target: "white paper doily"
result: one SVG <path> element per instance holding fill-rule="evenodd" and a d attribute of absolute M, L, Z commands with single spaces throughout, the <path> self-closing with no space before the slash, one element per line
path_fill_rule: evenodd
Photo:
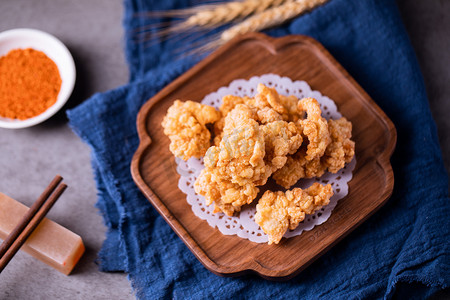
<path fill-rule="evenodd" d="M 250 205 L 242 207 L 241 212 L 234 216 L 230 217 L 222 213 L 213 214 L 213 205 L 206 206 L 204 197 L 195 193 L 194 184 L 200 172 L 204 167 L 202 159 L 191 158 L 186 162 L 176 157 L 177 171 L 180 175 L 179 187 L 187 196 L 187 201 L 192 207 L 194 214 L 201 219 L 206 220 L 211 227 L 216 227 L 225 235 L 237 235 L 242 238 L 246 238 L 253 242 L 264 243 L 268 241 L 267 236 L 255 222 L 254 217 L 258 198 Z M 235 80 L 227 87 L 222 87 L 217 91 L 206 96 L 201 103 L 213 106 L 218 109 L 221 104 L 222 97 L 226 95 L 248 96 L 253 97 L 256 93 L 257 84 L 261 83 L 274 88 L 281 94 L 288 95 L 294 95 L 300 99 L 306 97 L 313 97 L 321 104 L 322 116 L 327 119 L 338 119 L 343 116 L 337 111 L 335 103 L 329 98 L 317 91 L 313 91 L 305 81 L 293 81 L 286 77 L 281 77 L 275 74 L 267 74 L 253 77 L 248 80 Z M 330 216 L 338 201 L 348 194 L 348 183 L 351 179 L 353 170 L 357 161 L 354 159 L 336 174 L 326 173 L 321 177 L 316 179 L 302 179 L 294 186 L 305 189 L 315 182 L 332 185 L 334 193 L 329 204 L 312 215 L 307 215 L 304 221 L 294 230 L 286 232 L 285 238 L 299 235 L 304 231 L 310 230 L 315 226 L 324 223 Z"/>

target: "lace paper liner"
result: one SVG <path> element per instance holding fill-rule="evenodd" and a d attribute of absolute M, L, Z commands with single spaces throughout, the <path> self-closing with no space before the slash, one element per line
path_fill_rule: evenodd
<path fill-rule="evenodd" d="M 258 197 L 251 205 L 243 206 L 241 212 L 231 217 L 221 213 L 213 214 L 214 205 L 206 206 L 204 197 L 195 193 L 194 188 L 195 181 L 201 171 L 204 167 L 202 159 L 191 158 L 186 162 L 176 157 L 177 171 L 180 175 L 179 187 L 187 196 L 187 200 L 196 216 L 207 221 L 212 228 L 217 227 L 223 235 L 237 235 L 242 238 L 248 239 L 253 242 L 262 243 L 268 242 L 267 236 L 255 222 L 254 218 Z M 227 87 L 222 87 L 217 91 L 206 96 L 200 103 L 210 105 L 218 109 L 221 104 L 222 96 L 233 94 L 241 97 L 246 96 L 253 97 L 256 93 L 257 84 L 261 83 L 274 88 L 281 94 L 288 95 L 294 95 L 299 98 L 310 97 L 317 99 L 321 106 L 323 117 L 327 119 L 338 119 L 343 116 L 337 111 L 335 103 L 329 98 L 317 91 L 313 91 L 305 81 L 293 81 L 286 77 L 281 77 L 275 74 L 266 74 L 261 76 L 256 76 L 246 80 L 241 79 L 235 80 Z M 354 159 L 336 174 L 326 173 L 319 178 L 309 179 L 302 179 L 293 187 L 307 188 L 315 182 L 323 184 L 331 184 L 334 192 L 329 204 L 312 215 L 307 215 L 304 221 L 294 230 L 288 230 L 283 237 L 287 238 L 299 235 L 304 231 L 309 231 L 317 225 L 324 223 L 330 216 L 338 201 L 348 194 L 348 183 L 352 178 L 352 173 L 357 161 Z"/>

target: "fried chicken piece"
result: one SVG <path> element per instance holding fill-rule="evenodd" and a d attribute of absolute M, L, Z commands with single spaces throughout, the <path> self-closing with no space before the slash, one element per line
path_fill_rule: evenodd
<path fill-rule="evenodd" d="M 288 156 L 286 164 L 279 170 L 274 173 L 273 177 L 278 184 L 286 188 L 289 188 L 302 178 L 321 177 L 327 170 L 332 173 L 336 173 L 352 160 L 355 153 L 354 150 L 355 143 L 351 140 L 352 123 L 343 118 L 336 120 L 329 120 L 328 124 L 331 140 L 325 151 L 324 156 L 315 158 L 312 160 L 306 160 L 307 153 L 303 148 L 292 156 Z"/>
<path fill-rule="evenodd" d="M 256 182 L 265 177 L 267 167 L 264 162 L 265 150 L 265 142 L 263 133 L 260 129 L 258 122 L 254 119 L 255 115 L 254 109 L 244 104 L 239 104 L 225 117 L 224 136 L 219 145 L 210 147 L 207 152 L 204 158 L 204 162 L 205 168 L 202 172 L 202 176 L 196 179 L 195 188 L 197 193 L 204 196 L 208 205 L 214 203 L 215 207 L 215 211 L 222 211 L 230 216 L 236 211 L 240 211 L 240 207 L 245 204 L 251 203 L 256 196 L 259 190 L 256 186 Z"/>
<path fill-rule="evenodd" d="M 247 183 L 256 181 L 260 179 L 266 171 L 266 167 L 264 162 L 265 150 L 265 145 L 264 136 L 260 129 L 259 124 L 251 117 L 254 117 L 254 110 L 248 106 L 243 104 L 239 104 L 225 117 L 224 136 L 218 147 L 211 147 L 207 152 L 208 159 L 205 160 L 205 166 L 215 168 L 220 176 L 242 186 Z M 214 157 L 214 162 L 209 159 Z"/>
<path fill-rule="evenodd" d="M 205 197 L 205 201 L 206 205 L 214 204 L 214 213 L 220 212 L 224 212 L 226 215 L 231 216 L 236 212 L 240 211 L 242 206 L 246 204 L 250 204 L 256 197 L 259 191 L 259 189 L 253 184 L 247 184 L 242 186 L 217 177 L 212 169 L 203 169 L 196 181 L 194 187 L 196 193 Z"/>
<path fill-rule="evenodd" d="M 301 119 L 302 119 L 302 115 L 299 111 L 298 108 L 298 104 L 299 100 L 296 96 L 292 95 L 286 96 L 279 94 L 280 102 L 286 109 L 287 113 L 288 114 L 284 115 L 283 114 L 283 119 L 289 122 L 296 122 Z"/>
<path fill-rule="evenodd" d="M 239 104 L 244 104 L 251 108 L 253 108 L 256 114 L 255 120 L 256 120 L 261 124 L 267 124 L 275 121 L 288 120 L 292 110 L 294 105 L 295 106 L 294 110 L 297 111 L 297 104 L 298 100 L 295 96 L 288 97 L 279 95 L 275 89 L 266 87 L 262 84 L 259 84 L 257 89 L 258 93 L 254 98 L 246 97 L 248 96 L 241 97 L 233 95 L 227 95 L 222 98 L 222 103 L 219 109 L 222 115 L 222 116 L 214 125 L 214 143 L 217 147 L 224 135 L 223 130 L 226 116 Z M 292 101 L 293 97 L 296 99 L 294 104 Z M 287 108 L 282 105 L 287 105 Z"/>
<path fill-rule="evenodd" d="M 258 94 L 254 97 L 255 101 L 254 106 L 259 109 L 270 108 L 281 115 L 287 114 L 287 110 L 281 103 L 280 97 L 278 93 L 274 88 L 270 88 L 260 83 L 257 87 Z"/>
<path fill-rule="evenodd" d="M 318 101 L 313 98 L 304 98 L 298 102 L 298 112 L 306 112 L 308 118 L 298 120 L 297 125 L 301 131 L 304 139 L 308 141 L 306 148 L 302 147 L 295 155 L 288 157 L 285 165 L 280 169 L 276 171 L 273 177 L 278 184 L 286 188 L 289 188 L 296 183 L 300 178 L 321 177 L 327 168 L 321 164 L 321 158 L 324 154 L 328 145 L 330 144 L 331 140 L 327 121 L 321 115 L 321 110 Z"/>
<path fill-rule="evenodd" d="M 167 113 L 162 122 L 164 133 L 170 138 L 170 151 L 176 156 L 186 160 L 192 157 L 200 158 L 205 154 L 210 145 L 211 134 L 205 125 L 219 120 L 221 115 L 219 111 L 210 106 L 191 101 L 184 102 L 176 100 L 172 106 L 168 109 Z"/>
<path fill-rule="evenodd" d="M 264 159 L 266 166 L 268 166 L 265 179 L 257 184 L 263 185 L 272 174 L 274 172 L 284 166 L 287 160 L 287 155 L 296 153 L 302 143 L 302 136 L 297 126 L 292 122 L 289 123 L 284 121 L 276 121 L 259 127 L 263 133 L 265 141 L 265 151 L 266 153 Z"/>
<path fill-rule="evenodd" d="M 232 111 L 238 104 L 245 104 L 249 106 L 254 106 L 254 99 L 247 97 L 248 96 L 241 97 L 233 95 L 227 95 L 222 98 L 222 103 L 219 109 L 222 113 L 223 117 L 226 117 L 228 113 Z"/>
<path fill-rule="evenodd" d="M 288 229 L 293 230 L 304 220 L 306 214 L 311 214 L 328 204 L 333 194 L 333 191 L 330 184 L 324 186 L 315 182 L 312 186 L 305 190 L 297 188 L 285 192 L 277 191 L 279 192 L 266 191 L 256 206 L 256 210 L 255 221 L 269 237 L 268 245 L 273 243 L 278 244 L 285 233 Z"/>
<path fill-rule="evenodd" d="M 275 89 L 271 89 L 261 84 L 258 87 L 258 93 L 254 98 L 250 98 L 246 96 L 242 97 L 231 95 L 224 96 L 222 99 L 222 104 L 220 110 L 224 118 L 226 117 L 228 113 L 232 110 L 239 104 L 245 104 L 250 107 L 255 109 L 255 111 L 257 114 L 256 120 L 263 124 L 269 123 L 274 121 L 283 120 L 283 118 L 278 111 L 286 112 L 280 102 L 279 96 Z"/>
<path fill-rule="evenodd" d="M 296 122 L 302 118 L 302 113 L 298 109 L 298 105 L 299 99 L 293 95 L 287 96 L 279 94 L 274 88 L 270 88 L 260 83 L 257 88 L 258 93 L 255 97 L 255 101 L 254 106 L 258 108 L 258 114 L 260 122 L 264 124 L 269 123 L 275 121 L 282 120 L 290 122 Z"/>
<path fill-rule="evenodd" d="M 231 110 L 232 110 L 239 104 L 245 104 L 249 106 L 249 107 L 253 107 L 254 99 L 246 96 L 242 97 L 237 96 L 233 95 L 227 95 L 222 98 L 222 104 L 219 109 L 221 113 L 221 117 L 218 121 L 214 123 L 214 135 L 215 133 L 214 141 L 214 145 L 218 146 L 224 135 L 223 131 L 225 123 L 225 118 Z"/>
<path fill-rule="evenodd" d="M 319 177 L 323 175 L 326 170 L 326 166 L 322 164 L 320 159 L 321 158 L 317 157 L 312 160 L 306 160 L 306 148 L 302 147 L 298 152 L 291 156 L 288 156 L 285 165 L 280 169 L 275 172 L 272 176 L 276 183 L 288 189 L 295 184 L 296 184 L 299 179 L 304 178 L 308 178 Z"/>
<path fill-rule="evenodd" d="M 299 126 L 302 128 L 304 136 L 308 139 L 309 143 L 308 144 L 305 158 L 308 160 L 312 160 L 316 158 L 324 155 L 326 148 L 331 141 L 330 136 L 328 129 L 328 124 L 326 120 L 321 115 L 321 110 L 319 104 L 317 100 L 313 98 L 305 98 L 299 101 L 298 106 L 299 111 L 306 112 L 308 118 L 298 121 Z"/>
<path fill-rule="evenodd" d="M 259 125 L 256 121 L 257 117 L 256 109 L 254 107 L 244 104 L 237 104 L 233 110 L 226 115 L 224 121 L 223 134 L 228 135 L 233 134 L 239 131 L 238 129 L 243 126 L 257 126 L 259 129 Z"/>
<path fill-rule="evenodd" d="M 265 108 L 258 109 L 257 112 L 258 121 L 262 124 L 267 124 L 272 122 L 279 121 L 283 120 L 282 116 L 273 109 L 268 107 L 263 107 Z"/>
<path fill-rule="evenodd" d="M 354 149 L 355 145 L 354 141 L 350 140 L 352 135 L 352 123 L 346 120 L 348 119 L 343 117 L 337 120 L 328 120 L 328 127 L 330 134 L 331 138 L 331 142 L 326 149 L 325 154 L 321 161 L 325 168 L 327 168 L 329 172 L 336 173 L 352 160 L 355 153 Z"/>
<path fill-rule="evenodd" d="M 269 88 L 263 85 L 264 84 L 259 84 L 257 88 L 258 94 L 253 98 L 233 96 L 233 95 L 226 96 L 222 98 L 223 103 L 221 107 L 222 114 L 226 115 L 230 111 L 239 104 L 245 104 L 250 107 L 254 109 L 256 113 L 256 120 L 261 124 L 265 124 L 276 121 L 283 120 L 283 118 L 279 112 L 286 113 L 286 109 L 281 105 L 280 101 L 279 96 L 275 89 Z"/>

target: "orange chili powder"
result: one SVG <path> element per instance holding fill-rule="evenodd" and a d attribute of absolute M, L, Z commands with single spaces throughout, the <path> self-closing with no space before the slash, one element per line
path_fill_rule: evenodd
<path fill-rule="evenodd" d="M 60 90 L 62 81 L 56 64 L 43 52 L 29 48 L 27 49 L 16 49 L 11 51 L 6 55 L 0 58 L 0 116 L 13 119 L 27 119 L 41 114 L 56 102 L 58 94 Z"/>

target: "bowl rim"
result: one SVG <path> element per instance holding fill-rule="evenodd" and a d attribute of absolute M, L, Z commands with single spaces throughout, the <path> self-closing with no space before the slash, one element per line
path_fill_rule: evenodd
<path fill-rule="evenodd" d="M 0 127 L 4 128 L 13 129 L 25 128 L 33 126 L 43 122 L 54 115 L 65 105 L 72 93 L 76 79 L 76 71 L 74 59 L 66 46 L 56 37 L 46 32 L 37 29 L 27 28 L 16 28 L 0 32 L 0 44 L 4 40 L 14 38 L 19 39 L 32 36 L 35 37 L 52 42 L 53 46 L 58 47 L 61 52 L 67 68 L 68 72 L 72 76 L 67 76 L 67 78 L 61 78 L 66 81 L 64 88 L 62 83 L 56 102 L 46 110 L 37 116 L 23 120 L 3 118 L 0 117 Z M 61 76 L 61 67 L 56 61 L 52 59 L 56 64 Z M 15 49 L 19 49 L 17 48 L 12 48 L 8 51 Z M 48 56 L 42 48 L 40 51 L 44 52 Z M 30 45 L 30 49 L 34 47 Z"/>

